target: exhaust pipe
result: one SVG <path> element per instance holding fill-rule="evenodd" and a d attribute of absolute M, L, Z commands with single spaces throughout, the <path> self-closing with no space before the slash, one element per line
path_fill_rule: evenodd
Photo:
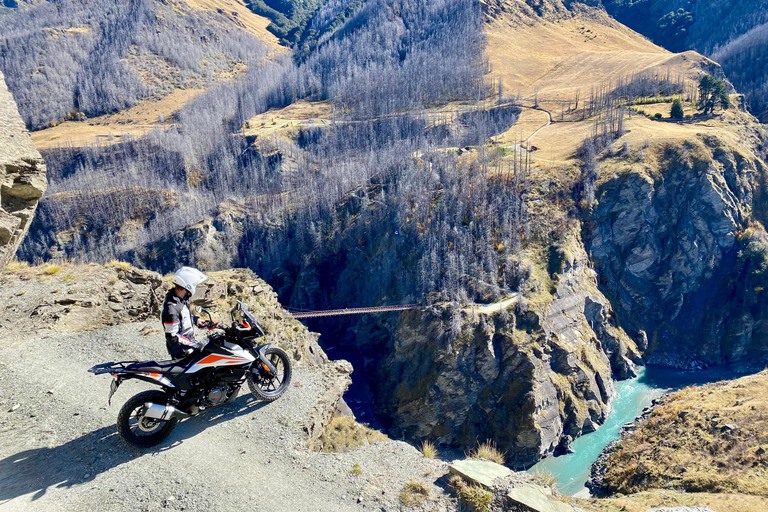
<path fill-rule="evenodd" d="M 174 417 L 182 419 L 181 418 L 189 417 L 190 415 L 181 411 L 170 405 L 162 405 L 151 403 L 145 403 L 145 409 L 144 416 L 150 418 L 165 421 Z"/>

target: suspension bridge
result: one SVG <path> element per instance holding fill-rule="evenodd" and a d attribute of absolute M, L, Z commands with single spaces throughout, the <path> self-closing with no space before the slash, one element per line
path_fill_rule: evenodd
<path fill-rule="evenodd" d="M 332 316 L 350 315 L 361 314 L 409 310 L 418 308 L 424 306 L 417 304 L 410 304 L 406 305 L 382 306 L 376 307 L 354 308 L 348 308 L 332 310 L 308 311 L 291 311 L 292 316 L 297 319 L 325 317 Z"/>
<path fill-rule="evenodd" d="M 397 305 L 359 308 L 349 308 L 330 310 L 308 311 L 289 311 L 295 319 L 299 319 L 362 314 L 410 310 L 425 307 L 423 304 L 407 304 L 405 305 Z M 522 294 L 515 292 L 505 300 L 489 304 L 475 304 L 472 306 L 475 312 L 487 314 L 497 310 L 505 309 L 522 298 Z"/>

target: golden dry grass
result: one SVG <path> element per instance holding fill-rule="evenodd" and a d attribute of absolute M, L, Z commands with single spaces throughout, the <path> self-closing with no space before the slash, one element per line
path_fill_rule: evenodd
<path fill-rule="evenodd" d="M 430 489 L 424 481 L 416 480 L 408 481 L 401 492 L 400 499 L 402 503 L 405 507 L 415 507 L 419 506 L 427 500 L 430 494 Z"/>
<path fill-rule="evenodd" d="M 482 459 L 494 462 L 498 464 L 504 464 L 505 460 L 505 453 L 499 451 L 496 445 L 493 441 L 487 441 L 481 444 L 468 453 L 468 458 L 475 459 Z"/>
<path fill-rule="evenodd" d="M 697 76 L 696 63 L 707 60 L 693 51 L 675 55 L 655 45 L 637 33 L 603 16 L 582 16 L 556 21 L 537 20 L 529 25 L 515 23 L 512 15 L 500 15 L 486 27 L 488 42 L 486 53 L 492 68 L 492 78 L 501 78 L 506 95 L 520 94 L 525 99 L 531 99 L 538 89 L 540 101 L 566 101 L 574 99 L 576 91 L 580 89 L 582 99 L 589 94 L 590 89 L 632 74 L 648 70 L 669 70 L 672 76 Z"/>
<path fill-rule="evenodd" d="M 610 490 L 627 494 L 653 489 L 682 489 L 692 492 L 722 492 L 739 493 L 768 497 L 768 419 L 768 404 L 764 399 L 768 391 L 768 370 L 759 374 L 725 382 L 681 390 L 671 395 L 667 401 L 657 406 L 649 418 L 634 432 L 625 437 L 608 459 L 604 481 Z"/>
<path fill-rule="evenodd" d="M 489 512 L 493 499 L 493 494 L 483 487 L 473 484 L 468 484 L 464 479 L 457 475 L 452 475 L 448 481 L 448 486 L 455 491 L 463 507 L 472 512 Z"/>
<path fill-rule="evenodd" d="M 7 272 L 15 272 L 29 267 L 29 263 L 25 261 L 13 260 L 7 264 L 4 270 Z"/>
<path fill-rule="evenodd" d="M 327 102 L 312 102 L 301 100 L 286 107 L 271 109 L 246 121 L 243 133 L 248 136 L 262 136 L 299 127 L 322 126 L 329 124 L 332 114 L 332 105 Z"/>
<path fill-rule="evenodd" d="M 49 149 L 61 146 L 79 146 L 91 144 L 109 144 L 118 142 L 127 135 L 137 137 L 141 136 L 155 128 L 162 128 L 164 125 L 158 121 L 160 115 L 164 116 L 166 120 L 170 120 L 171 116 L 193 98 L 204 92 L 204 89 L 178 89 L 170 94 L 158 100 L 146 100 L 133 107 L 117 113 L 90 118 L 83 121 L 67 121 L 54 127 L 30 133 L 33 141 L 39 150 Z"/>
<path fill-rule="evenodd" d="M 354 419 L 346 416 L 339 416 L 332 419 L 321 436 L 315 443 L 315 448 L 325 452 L 332 452 L 339 453 L 348 451 L 357 447 L 382 442 L 389 441 L 388 437 L 380 432 L 369 428 L 356 422 Z"/>
<path fill-rule="evenodd" d="M 652 508 L 673 507 L 709 507 L 712 511 L 723 512 L 765 512 L 768 508 L 768 498 L 764 497 L 736 494 L 689 493 L 673 491 L 663 491 L 658 490 L 644 492 L 616 498 L 600 499 L 580 499 L 565 497 L 560 499 L 570 502 L 587 512 L 644 512 Z"/>
<path fill-rule="evenodd" d="M 491 22 L 486 25 L 487 48 L 486 55 L 491 65 L 490 79 L 502 81 L 505 97 L 519 96 L 523 105 L 531 107 L 537 97 L 541 107 L 552 114 L 553 123 L 536 134 L 528 143 L 539 149 L 528 155 L 538 167 L 552 168 L 573 164 L 577 149 L 583 140 L 592 134 L 594 119 L 580 120 L 567 113 L 569 106 L 574 108 L 577 91 L 580 96 L 580 109 L 589 98 L 591 89 L 615 86 L 618 79 L 644 72 L 668 74 L 673 79 L 682 78 L 692 89 L 701 73 L 701 65 L 709 60 L 695 52 L 671 53 L 597 11 L 591 11 L 590 15 L 578 14 L 569 19 L 547 20 L 522 16 L 518 0 L 504 0 L 494 3 L 503 5 L 507 11 L 497 9 Z M 631 144 L 643 144 L 648 140 L 681 140 L 695 136 L 698 132 L 721 128 L 723 123 L 679 125 L 675 123 L 658 123 L 636 115 L 625 138 Z M 526 108 L 515 126 L 494 139 L 495 143 L 506 146 L 525 140 L 547 123 L 546 113 Z M 668 119 L 670 105 L 659 104 L 645 110 L 653 114 L 660 110 Z M 689 104 L 687 113 L 693 113 Z"/>
<path fill-rule="evenodd" d="M 47 275 L 52 275 L 56 274 L 61 270 L 61 266 L 57 264 L 50 264 L 42 268 L 42 272 Z"/>
<path fill-rule="evenodd" d="M 270 24 L 270 20 L 251 11 L 242 0 L 183 0 L 191 7 L 200 10 L 216 12 L 220 10 L 234 23 L 253 35 L 266 44 L 272 49 L 281 52 L 289 50 L 279 44 L 279 39 L 265 28 Z"/>
<path fill-rule="evenodd" d="M 131 264 L 127 262 L 114 259 L 105 264 L 105 267 L 110 268 L 117 268 L 123 270 L 128 270 L 131 266 Z"/>
<path fill-rule="evenodd" d="M 421 450 L 422 454 L 426 457 L 432 459 L 436 459 L 439 455 L 439 451 L 436 447 L 431 441 L 426 440 L 422 442 Z"/>

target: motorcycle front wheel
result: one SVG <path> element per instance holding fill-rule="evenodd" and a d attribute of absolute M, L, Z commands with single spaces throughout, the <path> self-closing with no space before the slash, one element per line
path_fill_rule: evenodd
<path fill-rule="evenodd" d="M 118 414 L 117 429 L 121 438 L 128 443 L 138 447 L 147 447 L 156 445 L 166 438 L 173 431 L 178 421 L 177 417 L 163 421 L 143 416 L 144 404 L 148 402 L 166 406 L 168 398 L 165 392 L 157 390 L 151 390 L 137 394 L 125 403 Z"/>
<path fill-rule="evenodd" d="M 277 370 L 274 374 L 266 370 L 258 360 L 253 363 L 248 373 L 247 379 L 251 393 L 258 398 L 267 401 L 274 401 L 284 394 L 290 384 L 292 375 L 292 368 L 289 356 L 284 350 L 276 346 L 272 346 L 266 349 L 266 358 L 274 365 Z"/>

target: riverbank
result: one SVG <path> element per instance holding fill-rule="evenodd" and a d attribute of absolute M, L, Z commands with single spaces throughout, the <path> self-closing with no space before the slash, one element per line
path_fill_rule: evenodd
<path fill-rule="evenodd" d="M 605 422 L 596 431 L 577 438 L 571 446 L 575 452 L 555 457 L 550 457 L 541 461 L 529 469 L 529 473 L 551 473 L 557 481 L 557 486 L 562 494 L 585 496 L 586 484 L 590 477 L 592 466 L 610 443 L 619 440 L 624 426 L 637 418 L 657 400 L 667 393 L 690 386 L 737 378 L 741 376 L 729 368 L 721 367 L 714 367 L 699 371 L 689 371 L 672 368 L 653 366 L 649 366 L 640 369 L 636 378 L 616 383 L 617 395 L 612 404 L 612 410 Z"/>

